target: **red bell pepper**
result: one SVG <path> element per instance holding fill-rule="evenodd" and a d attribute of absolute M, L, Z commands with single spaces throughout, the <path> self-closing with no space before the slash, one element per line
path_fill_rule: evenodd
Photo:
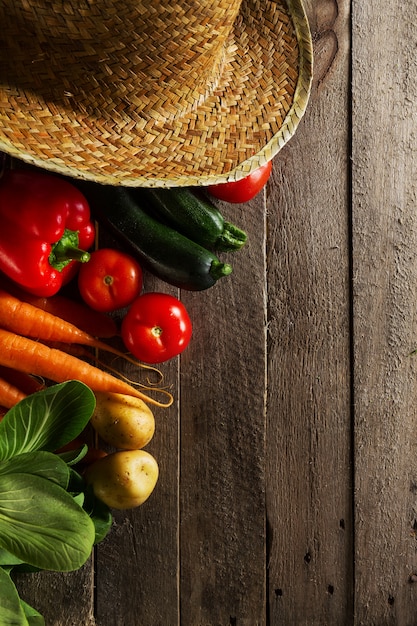
<path fill-rule="evenodd" d="M 88 250 L 95 240 L 95 229 L 90 217 L 90 208 L 82 193 L 69 182 L 56 176 L 35 170 L 12 169 L 4 172 L 0 180 L 0 270 L 27 291 L 38 296 L 47 297 L 56 294 L 64 284 L 72 278 L 78 269 L 78 263 L 88 261 L 90 256 Z"/>

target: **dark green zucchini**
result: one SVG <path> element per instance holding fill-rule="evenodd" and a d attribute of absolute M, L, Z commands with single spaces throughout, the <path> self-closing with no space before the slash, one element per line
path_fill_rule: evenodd
<path fill-rule="evenodd" d="M 140 207 L 133 197 L 132 190 L 125 187 L 109 186 L 83 181 L 75 181 L 89 203 L 92 213 L 99 223 L 106 224 L 118 239 L 129 247 L 130 249 L 150 272 L 171 285 L 187 290 L 196 291 L 204 290 L 214 285 L 218 279 L 231 273 L 232 267 L 228 264 L 223 263 L 211 252 L 187 238 L 174 229 L 158 221 Z"/>
<path fill-rule="evenodd" d="M 173 188 L 164 189 L 156 188 L 139 188 L 132 190 L 135 199 L 139 203 L 155 212 L 156 217 L 164 221 L 169 225 L 200 245 L 219 251 L 231 251 L 240 249 L 245 243 L 247 239 L 246 233 L 235 225 L 225 220 L 222 214 L 212 202 L 191 188 Z"/>

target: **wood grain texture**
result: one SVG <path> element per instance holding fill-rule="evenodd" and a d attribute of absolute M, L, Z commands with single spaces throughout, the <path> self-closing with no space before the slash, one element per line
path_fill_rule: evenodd
<path fill-rule="evenodd" d="M 268 566 L 270 623 L 274 625 L 332 626 L 352 623 L 353 579 L 353 539 L 351 439 L 349 253 L 349 119 L 348 115 L 349 95 L 349 2 L 317 2 L 307 4 L 315 46 L 316 70 L 310 105 L 297 134 L 275 160 L 274 179 L 269 191 L 267 222 L 268 346 L 267 465 Z"/>
<path fill-rule="evenodd" d="M 241 225 L 249 233 L 249 241 L 243 250 L 229 258 L 234 268 L 232 276 L 219 282 L 210 292 L 182 295 L 194 321 L 195 341 L 182 360 L 180 395 L 181 409 L 181 471 L 180 494 L 181 525 L 180 530 L 181 560 L 181 624 L 238 624 L 252 626 L 265 623 L 265 512 L 264 508 L 265 358 L 264 204 L 262 196 L 245 208 L 224 207 L 225 214 Z"/>
<path fill-rule="evenodd" d="M 416 33 L 415 28 L 416 2 L 408 2 L 401 5 L 385 0 L 383 8 L 376 2 L 353 2 L 353 247 L 355 394 L 355 506 L 356 550 L 355 603 L 356 623 L 408 626 L 416 623 L 417 587 L 413 582 L 417 566 L 416 543 L 416 515 L 417 511 L 415 458 L 416 450 L 416 360 L 408 356 L 417 343 L 415 293 L 417 266 L 416 157 L 417 151 L 415 103 L 417 94 L 417 66 L 415 60 Z"/>
<path fill-rule="evenodd" d="M 16 584 L 21 598 L 38 611 L 44 617 L 46 626 L 95 626 L 94 611 L 94 584 L 93 559 L 91 559 L 79 571 L 67 573 L 41 572 L 34 574 L 22 574 L 17 577 Z"/>

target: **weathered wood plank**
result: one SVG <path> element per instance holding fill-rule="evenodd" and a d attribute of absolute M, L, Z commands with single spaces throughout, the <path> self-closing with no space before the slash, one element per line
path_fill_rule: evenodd
<path fill-rule="evenodd" d="M 352 623 L 353 569 L 352 551 L 353 543 L 351 447 L 350 365 L 349 238 L 349 2 L 319 1 L 306 3 L 313 35 L 315 54 L 315 77 L 309 108 L 296 135 L 275 159 L 274 179 L 268 202 L 267 242 L 268 322 L 267 485 L 269 607 L 271 625 L 321 626 Z"/>
<path fill-rule="evenodd" d="M 356 526 L 355 555 L 356 566 L 355 603 L 356 623 L 407 626 L 416 623 L 417 587 L 412 581 L 417 567 L 416 538 L 417 514 L 415 457 L 416 445 L 416 384 L 417 362 L 407 355 L 417 344 L 415 292 L 417 281 L 417 256 L 416 165 L 417 145 L 415 104 L 417 100 L 416 32 L 415 21 L 417 6 L 415 1 L 398 4 L 389 0 L 382 2 L 371 1 L 366 3 L 353 1 L 353 238 L 355 429 L 355 513 Z"/>
<path fill-rule="evenodd" d="M 17 578 L 16 583 L 21 598 L 39 612 L 44 618 L 47 626 L 91 626 L 95 625 L 94 614 L 94 589 L 93 561 L 91 558 L 85 566 L 76 572 L 64 573 L 42 572 L 34 574 L 22 574 Z"/>
<path fill-rule="evenodd" d="M 181 473 L 180 498 L 181 520 L 180 540 L 181 552 L 181 615 L 183 624 L 238 624 L 242 626 L 265 625 L 265 521 L 264 498 L 265 378 L 265 323 L 264 204 L 262 195 L 244 207 L 224 207 L 225 215 L 248 231 L 249 241 L 240 252 L 227 256 L 235 268 L 232 276 L 221 280 L 208 292 L 197 294 L 182 294 L 194 321 L 195 334 L 193 343 L 187 351 L 182 362 L 180 395 L 181 409 Z"/>

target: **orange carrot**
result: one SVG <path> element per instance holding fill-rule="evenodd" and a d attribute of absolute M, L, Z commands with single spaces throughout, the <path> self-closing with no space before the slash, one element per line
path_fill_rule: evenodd
<path fill-rule="evenodd" d="M 27 394 L 24 393 L 16 387 L 4 379 L 0 378 L 0 405 L 8 409 L 12 408 L 16 404 L 21 400 L 25 398 Z"/>
<path fill-rule="evenodd" d="M 85 305 L 81 302 L 59 294 L 46 298 L 36 296 L 25 291 L 5 277 L 0 274 L 0 284 L 2 289 L 19 300 L 28 303 L 37 308 L 48 312 L 74 325 L 95 337 L 100 337 L 101 339 L 114 337 L 119 334 L 116 322 L 113 318 L 107 315 L 93 310 Z"/>
<path fill-rule="evenodd" d="M 41 341 L 50 342 L 73 343 L 80 344 L 108 352 L 126 360 L 142 368 L 157 371 L 154 367 L 140 363 L 133 358 L 99 340 L 72 324 L 46 311 L 37 308 L 29 303 L 21 301 L 16 297 L 0 288 L 0 327 L 23 336 L 37 339 Z"/>
<path fill-rule="evenodd" d="M 17 370 L 2 366 L 0 366 L 0 377 L 2 378 L 27 395 L 34 393 L 45 388 L 45 384 L 31 375 Z"/>
<path fill-rule="evenodd" d="M 155 388 L 155 390 L 169 397 L 166 403 L 160 402 L 140 391 L 128 383 L 80 359 L 59 350 L 51 348 L 41 343 L 0 328 L 0 365 L 12 368 L 46 378 L 57 383 L 75 379 L 79 380 L 91 388 L 93 392 L 100 391 L 114 392 L 133 396 L 160 407 L 168 407 L 173 403 L 173 397 L 169 392 L 163 389 Z"/>
<path fill-rule="evenodd" d="M 115 320 L 109 316 L 95 311 L 75 300 L 61 295 L 57 295 L 47 298 L 24 298 L 24 301 L 40 309 L 50 313 L 66 321 L 71 323 L 89 334 L 102 339 L 115 337 L 119 334 Z"/>
<path fill-rule="evenodd" d="M 70 344 L 62 342 L 50 341 L 43 341 L 43 343 L 49 347 L 65 352 L 71 355 L 81 359 L 94 360 L 95 362 L 99 362 L 92 350 L 87 347 L 77 344 Z M 108 366 L 103 364 L 103 368 Z"/>

